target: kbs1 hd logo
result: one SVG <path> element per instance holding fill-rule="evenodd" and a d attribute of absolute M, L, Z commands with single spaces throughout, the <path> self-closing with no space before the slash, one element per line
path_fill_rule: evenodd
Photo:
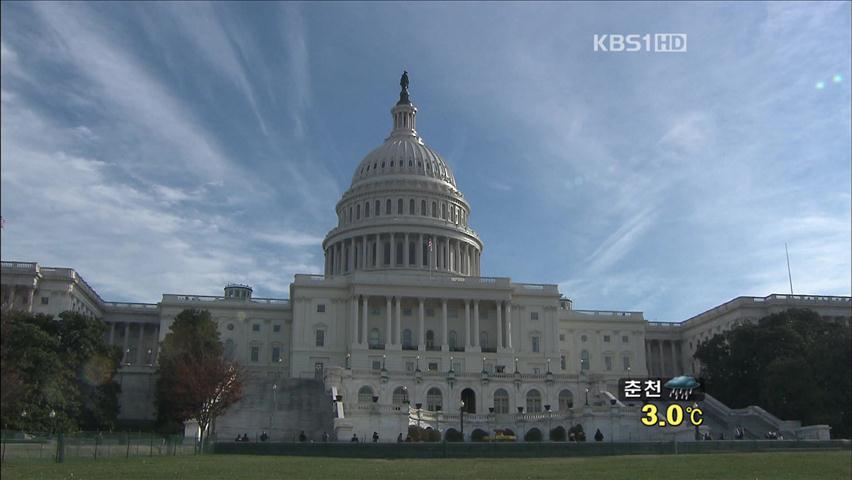
<path fill-rule="evenodd" d="M 687 53 L 687 34 L 681 33 L 657 33 L 655 34 L 593 34 L 593 48 L 595 52 L 640 52 L 663 53 Z"/>

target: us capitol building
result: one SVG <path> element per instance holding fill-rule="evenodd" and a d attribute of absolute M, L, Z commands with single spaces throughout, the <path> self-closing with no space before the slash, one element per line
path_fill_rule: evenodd
<path fill-rule="evenodd" d="M 120 419 L 127 423 L 151 421 L 155 416 L 153 401 L 154 373 L 159 346 L 176 314 L 187 308 L 207 309 L 218 324 L 226 356 L 246 366 L 252 374 L 242 401 L 217 421 L 215 435 L 226 441 L 241 433 L 268 432 L 273 440 L 291 440 L 302 430 L 314 440 L 324 431 L 345 442 L 354 434 L 364 441 L 377 431 L 382 441 L 393 441 L 413 423 L 445 432 L 461 429 L 467 439 L 477 428 L 491 435 L 495 429 L 510 429 L 520 439 L 535 428 L 547 439 L 549 431 L 581 424 L 589 438 L 599 428 L 606 440 L 693 439 L 692 427 L 652 428 L 641 426 L 639 404 L 625 405 L 616 398 L 618 378 L 698 374 L 701 368 L 692 357 L 698 343 L 735 325 L 792 307 L 809 308 L 834 321 L 850 323 L 850 297 L 771 295 L 764 297 L 740 297 L 679 323 L 647 322 L 641 312 L 575 310 L 554 284 L 515 283 L 509 278 L 483 277 L 480 262 L 485 243 L 471 227 L 471 206 L 460 191 L 449 165 L 421 139 L 416 129 L 417 108 L 409 99 L 407 74 L 403 76 L 399 101 L 391 108 L 392 128 L 388 137 L 356 166 L 350 186 L 336 205 L 338 223 L 323 240 L 325 259 L 323 275 L 295 275 L 288 299 L 255 298 L 249 285 L 227 285 L 222 296 L 164 294 L 157 304 L 105 302 L 74 270 L 21 262 L 2 262 L 2 306 L 55 315 L 67 309 L 102 318 L 108 325 L 107 341 L 122 348 L 124 357 L 118 379 L 122 386 Z M 704 429 L 729 436 L 737 424 L 759 434 L 772 429 L 801 438 L 827 438 L 828 426 L 802 427 L 799 422 L 781 420 L 757 406 L 734 410 L 707 395 Z"/>

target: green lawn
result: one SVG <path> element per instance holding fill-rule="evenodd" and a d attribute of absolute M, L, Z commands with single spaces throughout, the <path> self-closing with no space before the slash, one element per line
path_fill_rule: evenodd
<path fill-rule="evenodd" d="M 73 459 L 64 464 L 40 463 L 20 461 L 2 466 L 2 480 L 25 479 L 244 479 L 333 479 L 338 480 L 361 479 L 377 480 L 384 479 L 566 479 L 675 479 L 679 480 L 700 479 L 794 479 L 849 480 L 852 476 L 852 451 L 832 451 L 828 452 L 795 452 L 685 455 L 514 459 L 420 459 L 388 460 L 236 455 L 218 455 L 91 460 Z"/>

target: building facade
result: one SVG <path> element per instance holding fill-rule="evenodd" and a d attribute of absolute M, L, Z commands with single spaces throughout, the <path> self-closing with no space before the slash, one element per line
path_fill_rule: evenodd
<path fill-rule="evenodd" d="M 383 441 L 393 441 L 413 423 L 445 432 L 456 429 L 468 437 L 477 429 L 490 434 L 496 429 L 509 429 L 521 438 L 536 428 L 546 439 L 549 431 L 581 424 L 590 434 L 599 429 L 608 440 L 639 440 L 694 436 L 690 428 L 651 429 L 641 426 L 639 408 L 616 400 L 619 377 L 673 376 L 701 370 L 691 357 L 700 341 L 738 324 L 793 306 L 811 308 L 827 318 L 850 322 L 850 297 L 776 295 L 738 298 L 681 323 L 646 322 L 642 312 L 576 311 L 555 285 L 516 283 L 509 278 L 483 277 L 479 263 L 485 244 L 470 226 L 473 211 L 457 185 L 450 166 L 417 135 L 415 107 L 405 86 L 391 111 L 392 127 L 388 138 L 357 165 L 350 186 L 336 206 L 338 223 L 323 240 L 324 275 L 295 275 L 288 300 L 255 298 L 249 285 L 227 285 L 222 296 L 164 294 L 157 304 L 105 302 L 75 271 L 65 268 L 46 268 L 34 263 L 6 262 L 2 264 L 2 306 L 49 314 L 70 310 L 103 318 L 110 327 L 107 340 L 125 352 L 120 373 L 122 419 L 143 421 L 153 419 L 153 377 L 159 346 L 176 314 L 187 308 L 208 309 L 219 328 L 226 356 L 247 366 L 252 375 L 244 400 L 216 424 L 220 438 L 229 439 L 238 433 L 266 431 L 275 439 L 291 439 L 295 431 L 305 430 L 316 439 L 323 428 L 342 440 L 378 434 Z M 322 389 L 299 385 L 299 380 L 321 382 Z M 323 401 L 310 401 L 314 390 Z"/>

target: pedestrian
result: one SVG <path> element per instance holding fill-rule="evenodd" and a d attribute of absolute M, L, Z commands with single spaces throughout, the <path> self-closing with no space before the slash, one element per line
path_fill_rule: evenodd
<path fill-rule="evenodd" d="M 305 442 L 307 441 L 307 437 L 304 431 L 305 430 L 302 430 L 299 435 L 299 441 L 301 442 Z"/>
<path fill-rule="evenodd" d="M 376 432 L 374 432 L 372 437 L 373 443 L 377 443 L 379 439 L 379 434 Z"/>
<path fill-rule="evenodd" d="M 355 435 L 353 432 L 353 435 L 350 441 L 354 443 L 358 443 L 359 441 L 359 440 L 356 433 Z"/>
<path fill-rule="evenodd" d="M 329 435 L 324 431 L 322 435 L 322 442 L 328 442 L 329 438 Z"/>
<path fill-rule="evenodd" d="M 397 438 L 397 443 L 402 443 L 403 441 L 402 433 L 399 433 L 398 437 Z"/>
<path fill-rule="evenodd" d="M 267 433 L 264 431 L 262 431 L 262 433 L 260 437 L 261 442 L 266 442 L 268 439 L 269 438 Z"/>

